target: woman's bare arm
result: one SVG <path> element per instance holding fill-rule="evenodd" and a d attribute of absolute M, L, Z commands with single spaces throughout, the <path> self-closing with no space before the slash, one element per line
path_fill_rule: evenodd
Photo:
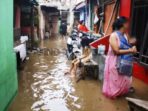
<path fill-rule="evenodd" d="M 118 55 L 119 54 L 125 54 L 134 53 L 136 51 L 132 48 L 130 48 L 126 50 L 120 50 L 118 44 L 116 34 L 112 34 L 110 37 L 110 40 L 109 41 L 112 48 L 114 52 L 114 53 Z"/>

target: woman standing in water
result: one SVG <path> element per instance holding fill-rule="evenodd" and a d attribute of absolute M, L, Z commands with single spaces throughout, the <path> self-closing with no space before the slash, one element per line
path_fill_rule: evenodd
<path fill-rule="evenodd" d="M 128 20 L 124 17 L 119 17 L 113 24 L 113 28 L 114 32 L 111 35 L 109 41 L 110 44 L 109 49 L 106 60 L 104 74 L 103 93 L 106 96 L 113 99 L 119 96 L 121 96 L 128 93 L 131 86 L 132 78 L 131 79 L 132 69 L 132 64 L 131 64 L 133 57 L 132 55 L 137 51 L 135 46 L 131 46 L 130 43 L 130 38 L 126 36 L 125 32 L 126 33 L 129 27 L 128 24 Z M 122 65 L 122 63 L 121 61 L 124 61 Z M 127 65 L 126 63 L 131 63 Z M 125 60 L 126 62 L 124 65 Z"/>

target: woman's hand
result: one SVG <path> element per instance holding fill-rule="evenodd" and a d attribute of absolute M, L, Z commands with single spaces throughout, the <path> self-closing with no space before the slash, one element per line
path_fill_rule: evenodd
<path fill-rule="evenodd" d="M 136 46 L 133 46 L 133 47 L 129 49 L 130 54 L 131 53 L 135 53 L 133 54 L 137 53 L 137 49 Z"/>
<path fill-rule="evenodd" d="M 129 38 L 129 42 L 131 45 L 135 45 L 137 41 L 136 38 L 131 38 L 130 40 Z"/>
<path fill-rule="evenodd" d="M 131 47 L 133 48 L 133 53 L 137 53 L 137 49 L 136 46 Z"/>
<path fill-rule="evenodd" d="M 110 40 L 109 41 L 112 48 L 115 54 L 119 55 L 122 54 L 128 54 L 133 53 L 133 54 L 137 52 L 136 46 L 133 46 L 133 47 L 126 50 L 119 49 L 119 47 L 117 37 L 115 33 L 114 33 L 110 36 Z"/>

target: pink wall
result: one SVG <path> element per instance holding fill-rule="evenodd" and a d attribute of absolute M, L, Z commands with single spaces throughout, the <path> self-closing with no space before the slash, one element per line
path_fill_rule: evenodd
<path fill-rule="evenodd" d="M 15 24 L 15 28 L 20 28 L 21 27 L 20 24 L 21 12 L 21 10 L 19 6 L 18 5 L 16 10 L 15 14 L 16 12 Z"/>
<path fill-rule="evenodd" d="M 31 36 L 31 27 L 27 26 L 29 27 L 21 27 L 21 31 L 23 34 L 27 34 L 27 35 Z"/>

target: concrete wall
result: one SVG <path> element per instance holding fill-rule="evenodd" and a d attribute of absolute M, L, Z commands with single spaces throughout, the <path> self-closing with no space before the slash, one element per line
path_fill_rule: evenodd
<path fill-rule="evenodd" d="M 15 95 L 17 90 L 17 81 L 16 64 L 16 59 L 15 54 L 13 50 L 13 0 L 0 0 L 0 35 L 0 111 L 6 111 L 7 107 Z"/>

